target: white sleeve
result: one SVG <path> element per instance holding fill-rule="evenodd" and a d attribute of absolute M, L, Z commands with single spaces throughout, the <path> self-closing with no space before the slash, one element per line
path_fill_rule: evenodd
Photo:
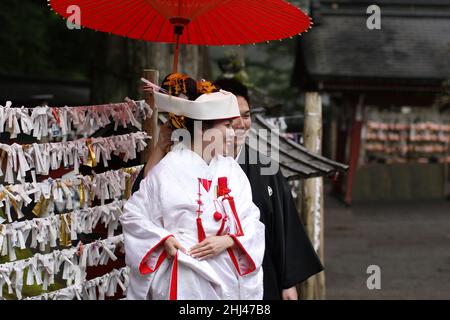
<path fill-rule="evenodd" d="M 131 268 L 137 268 L 141 274 L 146 274 L 155 272 L 166 257 L 166 253 L 163 245 L 165 240 L 173 235 L 163 228 L 163 222 L 161 213 L 160 196 L 153 172 L 150 172 L 146 178 L 141 181 L 139 189 L 124 205 L 124 211 L 120 219 L 123 230 L 124 238 L 125 254 L 126 264 Z"/>

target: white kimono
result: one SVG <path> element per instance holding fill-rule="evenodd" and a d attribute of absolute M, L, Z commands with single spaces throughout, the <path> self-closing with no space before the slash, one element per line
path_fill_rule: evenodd
<path fill-rule="evenodd" d="M 121 220 L 125 244 L 126 263 L 130 268 L 130 282 L 127 292 L 127 299 L 200 299 L 204 300 L 225 299 L 263 299 L 263 284 L 262 263 L 265 246 L 264 226 L 259 220 L 259 210 L 252 201 L 251 188 L 248 179 L 236 161 L 230 157 L 217 156 L 212 159 L 209 165 L 196 153 L 186 148 L 169 152 L 149 173 L 141 182 L 139 190 L 126 202 Z M 174 236 L 187 251 L 201 239 L 197 219 L 199 215 L 205 237 L 228 234 L 233 238 L 235 245 L 216 256 L 200 261 L 178 250 L 177 256 L 172 259 L 167 258 L 163 243 L 169 236 Z M 227 178 L 229 195 L 217 197 L 218 178 L 224 181 L 223 176 Z M 233 197 L 235 206 L 228 200 L 229 196 Z M 223 193 L 222 183 L 219 192 Z"/>

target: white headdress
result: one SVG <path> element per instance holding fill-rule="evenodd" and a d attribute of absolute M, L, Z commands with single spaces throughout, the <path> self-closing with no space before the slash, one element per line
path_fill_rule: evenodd
<path fill-rule="evenodd" d="M 201 120 L 207 120 L 226 119 L 238 117 L 240 116 L 239 108 L 236 96 L 228 91 L 221 90 L 216 92 L 202 94 L 196 100 L 190 100 L 154 91 L 155 103 L 160 112 L 168 112 L 173 113 L 179 116 L 184 116 L 192 119 Z"/>

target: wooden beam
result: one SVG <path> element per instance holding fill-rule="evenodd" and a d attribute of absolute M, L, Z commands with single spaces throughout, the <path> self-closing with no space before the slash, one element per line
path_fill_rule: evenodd
<path fill-rule="evenodd" d="M 143 95 L 146 102 L 151 108 L 153 111 L 151 118 L 147 118 L 143 123 L 143 130 L 147 132 L 152 137 L 151 142 L 147 146 L 145 150 L 142 154 L 142 163 L 145 164 L 149 157 L 150 151 L 152 146 L 156 146 L 158 138 L 159 131 L 158 124 L 158 112 L 154 102 L 154 95 L 148 92 L 143 92 Z M 159 82 L 159 73 L 157 70 L 149 69 L 145 69 L 143 72 L 143 78 L 144 78 L 156 84 L 160 83 Z"/>

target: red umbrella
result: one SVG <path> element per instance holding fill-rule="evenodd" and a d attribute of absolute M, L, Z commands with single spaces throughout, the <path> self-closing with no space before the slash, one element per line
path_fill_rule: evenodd
<path fill-rule="evenodd" d="M 248 44 L 274 40 L 278 40 L 300 34 L 309 28 L 312 23 L 310 18 L 295 6 L 283 0 L 48 0 L 52 8 L 59 14 L 65 18 L 71 17 L 72 12 L 67 10 L 69 6 L 75 5 L 80 8 L 81 16 L 81 25 L 99 31 L 107 32 L 135 39 L 158 42 L 176 43 L 176 50 L 174 60 L 174 72 L 177 68 L 179 43 L 185 44 L 208 45 L 231 45 Z"/>

